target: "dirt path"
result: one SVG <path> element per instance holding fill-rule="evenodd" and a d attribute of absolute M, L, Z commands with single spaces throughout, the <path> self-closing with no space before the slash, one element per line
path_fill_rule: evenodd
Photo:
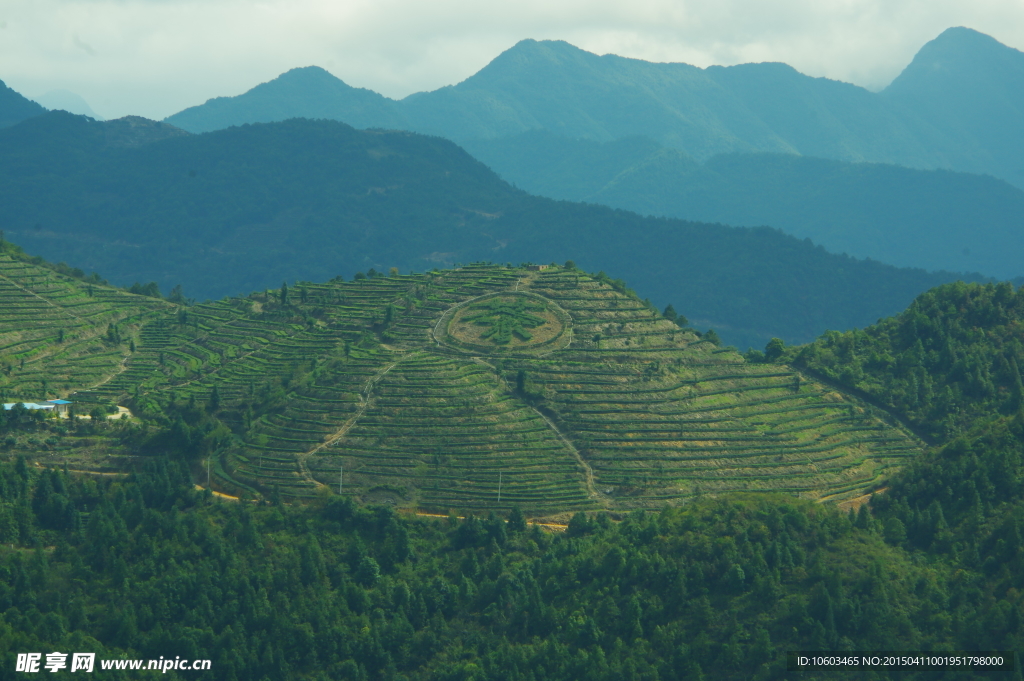
<path fill-rule="evenodd" d="M 852 510 L 855 512 L 859 511 L 860 507 L 866 504 L 869 504 L 872 496 L 878 494 L 883 494 L 889 487 L 884 487 L 870 493 L 842 501 L 836 503 L 836 507 L 840 510 L 846 512 Z M 822 502 L 827 502 L 827 499 L 823 499 Z"/>
<path fill-rule="evenodd" d="M 564 531 L 567 529 L 567 525 L 563 524 L 542 522 L 535 520 L 526 520 L 527 525 L 539 526 L 551 529 L 555 531 Z M 447 515 L 422 512 L 416 511 L 415 515 L 419 517 L 428 517 L 446 519 L 451 517 Z M 461 520 L 466 518 L 463 516 L 455 516 L 456 518 Z"/>
<path fill-rule="evenodd" d="M 66 472 L 70 473 L 86 475 L 108 476 L 115 477 L 125 477 L 131 475 L 129 472 L 108 472 L 79 469 L 72 469 L 68 468 Z M 44 468 L 54 470 L 63 471 L 64 469 L 59 466 L 47 466 L 37 461 L 34 465 L 38 468 Z"/>
<path fill-rule="evenodd" d="M 89 323 L 70 312 L 61 306 L 55 303 L 27 288 L 22 286 L 12 279 L 0 273 L 0 278 L 6 281 L 18 289 L 45 302 L 48 305 L 57 309 L 61 312 L 85 324 Z"/>
<path fill-rule="evenodd" d="M 215 490 L 211 490 L 212 494 L 216 497 L 221 498 L 232 501 L 239 502 L 241 498 L 234 496 L 228 495 L 224 493 Z M 200 485 L 196 484 L 194 489 L 201 490 L 205 490 L 206 488 Z"/>
<path fill-rule="evenodd" d="M 603 501 L 603 497 L 598 491 L 594 483 L 593 470 L 568 438 L 561 432 L 553 421 L 539 410 L 524 401 L 524 403 L 542 418 L 548 426 L 569 450 L 585 473 L 585 484 L 590 498 L 599 501 Z M 480 357 L 471 357 L 472 361 L 487 367 L 493 371 L 509 393 L 513 393 L 512 388 L 495 367 Z"/>
<path fill-rule="evenodd" d="M 131 356 L 130 353 L 123 357 L 116 370 L 105 378 L 93 385 L 89 387 L 74 391 L 71 395 L 81 392 L 86 392 L 91 391 L 106 384 L 122 373 L 127 370 L 127 363 Z"/>
<path fill-rule="evenodd" d="M 364 414 L 371 401 L 373 388 L 392 368 L 402 361 L 419 353 L 414 352 L 402 356 L 388 364 L 366 381 L 359 397 L 361 404 L 355 413 L 337 430 L 328 437 L 325 441 L 304 453 L 297 455 L 300 471 L 306 480 L 317 487 L 324 487 L 323 483 L 316 481 L 309 470 L 307 459 L 333 444 L 344 437 Z"/>
<path fill-rule="evenodd" d="M 583 469 L 585 473 L 585 482 L 588 494 L 591 498 L 600 502 L 604 499 L 601 494 L 597 491 L 594 481 L 593 470 L 568 438 L 562 433 L 551 419 L 539 410 L 531 405 L 530 408 L 542 418 L 550 428 L 569 450 Z"/>

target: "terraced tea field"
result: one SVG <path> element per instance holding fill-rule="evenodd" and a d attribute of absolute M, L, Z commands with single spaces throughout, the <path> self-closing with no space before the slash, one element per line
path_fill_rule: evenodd
<path fill-rule="evenodd" d="M 7 400 L 42 400 L 85 387 L 100 385 L 119 373 L 130 353 L 130 341 L 138 331 L 173 306 L 158 300 L 134 295 L 112 287 L 96 284 L 87 284 L 49 269 L 0 254 L 0 391 Z"/>
<path fill-rule="evenodd" d="M 183 308 L 105 288 L 83 297 L 80 283 L 68 284 L 0 262 L 0 292 L 14 303 L 0 328 L 4 363 L 27 361 L 6 379 L 5 390 L 26 390 L 43 382 L 74 400 L 128 403 L 140 414 L 159 414 L 172 403 L 204 405 L 233 431 L 210 451 L 215 487 L 234 493 L 302 497 L 339 491 L 372 501 L 443 512 L 505 511 L 516 505 L 537 516 L 584 509 L 656 506 L 697 495 L 734 490 L 788 491 L 816 498 L 847 499 L 880 484 L 888 471 L 919 451 L 918 442 L 856 402 L 778 364 L 748 364 L 733 350 L 720 348 L 666 319 L 615 283 L 556 266 L 540 271 L 479 264 L 443 272 L 310 284 Z M 111 322 L 132 336 L 134 353 L 99 337 Z M 65 327 L 61 344 L 53 335 Z"/>

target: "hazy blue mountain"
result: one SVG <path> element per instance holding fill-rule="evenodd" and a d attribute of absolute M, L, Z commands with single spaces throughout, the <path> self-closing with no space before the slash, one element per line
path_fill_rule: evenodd
<path fill-rule="evenodd" d="M 498 139 L 470 141 L 463 146 L 505 179 L 530 192 L 559 199 L 599 203 L 644 214 L 742 226 L 770 225 L 801 238 L 808 237 L 833 252 L 869 258 L 896 265 L 956 271 L 979 271 L 994 277 L 1010 278 L 1024 274 L 1024 192 L 994 177 L 946 171 L 911 169 L 894 165 L 844 162 L 786 154 L 731 154 L 717 156 L 701 164 L 679 150 L 665 148 L 646 138 L 627 138 L 608 143 L 569 139 L 544 131 L 534 131 Z"/>
<path fill-rule="evenodd" d="M 205 104 L 188 108 L 165 119 L 167 123 L 194 133 L 206 132 L 249 123 L 284 121 L 290 118 L 328 119 L 343 121 L 356 127 L 406 128 L 406 122 L 395 106 L 395 102 L 369 90 L 351 87 L 318 66 L 291 69 L 272 81 L 260 85 L 237 97 L 221 97 L 209 100 Z"/>
<path fill-rule="evenodd" d="M 103 117 L 97 115 L 84 98 L 77 94 L 67 90 L 62 89 L 50 91 L 33 99 L 49 110 L 63 110 L 73 114 L 84 115 L 102 121 Z"/>
<path fill-rule="evenodd" d="M 950 152 L 950 164 L 958 169 L 994 174 L 1024 188 L 1024 53 L 1004 45 L 990 37 L 970 29 L 960 27 L 948 29 L 921 49 L 910 64 L 882 93 L 883 97 L 906 108 L 938 129 L 954 132 L 951 137 L 956 145 Z"/>
<path fill-rule="evenodd" d="M 45 113 L 46 109 L 38 104 L 26 98 L 7 86 L 4 82 L 0 80 L 0 128 L 11 126 L 23 120 Z"/>
<path fill-rule="evenodd" d="M 857 86 L 803 75 L 783 64 L 758 64 L 704 69 L 680 63 L 653 63 L 611 55 L 598 56 L 561 41 L 524 40 L 507 50 L 474 75 L 459 84 L 393 101 L 366 90 L 357 90 L 317 68 L 296 69 L 236 97 L 215 99 L 171 116 L 165 121 L 196 133 L 249 122 L 267 122 L 295 117 L 332 118 L 359 127 L 399 128 L 443 136 L 458 142 L 498 137 L 534 129 L 549 130 L 569 137 L 608 141 L 640 134 L 703 159 L 722 152 L 769 151 L 833 156 L 849 160 L 884 160 L 922 166 L 942 165 L 944 158 L 934 150 L 943 137 L 929 126 L 893 109 L 886 100 Z"/>
<path fill-rule="evenodd" d="M 463 143 L 543 129 L 566 137 L 605 141 L 641 135 L 701 160 L 726 152 L 779 152 L 854 161 L 885 162 L 920 168 L 941 168 L 992 174 L 1024 187 L 1019 151 L 1024 143 L 1024 133 L 1019 125 L 1024 85 L 1021 53 L 973 30 L 952 28 L 927 45 L 884 93 L 874 93 L 851 84 L 803 75 L 785 64 L 765 63 L 703 69 L 680 63 L 653 63 L 611 55 L 597 56 L 561 41 L 522 40 L 462 83 L 394 101 L 366 90 L 357 90 L 315 67 L 291 71 L 238 97 L 215 99 L 172 116 L 166 121 L 196 133 L 248 122 L 283 120 L 291 117 L 332 118 L 360 127 L 398 128 L 439 135 Z"/>
<path fill-rule="evenodd" d="M 526 40 L 508 50 L 475 75 L 456 86 L 414 96 L 402 101 L 417 129 L 462 141 L 474 138 L 490 138 L 514 132 L 540 128 L 574 138 L 606 140 L 642 135 L 701 159 L 724 152 L 767 151 L 831 156 L 848 160 L 900 160 L 911 165 L 932 165 L 943 161 L 933 150 L 942 136 L 918 121 L 909 120 L 873 93 L 853 85 L 806 76 L 785 65 L 769 63 L 702 69 L 685 64 L 653 63 L 611 55 L 597 56 L 564 42 Z"/>
<path fill-rule="evenodd" d="M 280 286 L 282 280 L 321 280 L 369 269 L 419 270 L 471 261 L 560 262 L 570 259 L 589 271 L 603 270 L 623 277 L 660 307 L 670 302 L 700 328 L 715 327 L 728 343 L 762 346 L 773 336 L 801 342 L 825 330 L 858 327 L 904 308 L 919 292 L 962 275 L 907 269 L 827 253 L 823 248 L 767 228 L 745 228 L 645 217 L 607 207 L 540 198 L 513 188 L 455 144 L 444 139 L 405 132 L 359 131 L 338 122 L 300 120 L 244 126 L 189 136 L 170 125 L 135 119 L 101 122 L 52 111 L 0 131 L 0 222 L 8 239 L 45 258 L 100 272 L 118 284 L 157 281 L 165 292 L 180 283 L 191 297 L 217 297 Z"/>

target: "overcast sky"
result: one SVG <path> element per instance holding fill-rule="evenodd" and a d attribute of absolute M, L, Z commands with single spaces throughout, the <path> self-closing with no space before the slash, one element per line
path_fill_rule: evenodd
<path fill-rule="evenodd" d="M 700 66 L 781 60 L 807 74 L 847 81 L 878 90 L 898 74 L 921 46 L 950 26 L 969 26 L 1017 49 L 1024 49 L 1024 0 L 514 0 L 157 0 L 0 0 L 0 79 L 29 98 L 62 88 L 80 94 L 100 116 L 110 118 L 133 114 L 159 119 L 212 97 L 239 94 L 296 66 L 319 65 L 351 85 L 369 88 L 393 98 L 460 82 L 521 39 L 562 39 L 594 53 L 610 53 L 653 61 L 680 61 Z"/>

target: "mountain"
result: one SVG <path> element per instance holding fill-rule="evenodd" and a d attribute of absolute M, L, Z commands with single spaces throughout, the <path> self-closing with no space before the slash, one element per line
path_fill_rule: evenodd
<path fill-rule="evenodd" d="M 523 40 L 496 58 L 476 74 L 456 85 L 394 101 L 349 86 L 318 68 L 294 69 L 235 98 L 219 98 L 168 117 L 167 122 L 197 133 L 249 122 L 282 120 L 296 116 L 333 118 L 360 127 L 394 127 L 443 136 L 456 141 L 491 138 L 542 128 L 568 137 L 606 141 L 642 134 L 701 159 L 723 152 L 764 151 L 834 155 L 851 160 L 903 160 L 913 165 L 936 165 L 944 160 L 934 150 L 937 133 L 918 121 L 904 121 L 881 97 L 850 84 L 807 77 L 782 64 L 751 64 L 735 67 L 702 69 L 684 64 L 657 64 L 610 55 L 598 56 L 561 41 Z"/>
<path fill-rule="evenodd" d="M 45 113 L 46 109 L 34 102 L 24 97 L 0 81 L 0 128 L 8 127 L 26 119 Z"/>
<path fill-rule="evenodd" d="M 465 143 L 466 149 L 508 181 L 529 192 L 559 199 L 599 203 L 644 214 L 744 226 L 771 225 L 799 238 L 809 238 L 831 251 L 905 267 L 957 271 L 978 271 L 990 276 L 1009 279 L 1024 274 L 1024 191 L 989 176 L 937 170 L 928 171 L 883 164 L 852 163 L 786 154 L 727 154 L 699 163 L 679 150 L 667 149 L 646 138 L 624 138 L 610 143 L 569 139 L 541 130 L 506 137 Z"/>
<path fill-rule="evenodd" d="M 304 118 L 340 120 L 356 127 L 406 128 L 406 119 L 394 109 L 395 102 L 369 90 L 350 87 L 321 68 L 311 66 L 292 69 L 270 82 L 262 84 L 237 97 L 219 97 L 210 100 L 200 107 L 192 107 L 167 118 L 165 122 L 195 133 L 206 132 L 249 123 L 275 122 L 300 117 Z"/>
<path fill-rule="evenodd" d="M 50 110 L 63 110 L 73 114 L 84 115 L 99 120 L 103 120 L 103 118 L 97 115 L 83 98 L 79 95 L 73 92 L 66 90 L 53 90 L 33 99 L 35 101 Z"/>
<path fill-rule="evenodd" d="M 722 152 L 771 151 L 833 156 L 849 160 L 913 158 L 913 165 L 937 162 L 930 149 L 936 141 L 920 131 L 928 128 L 902 119 L 875 95 L 853 85 L 804 76 L 786 65 L 769 63 L 702 69 L 684 64 L 657 64 L 610 55 L 598 56 L 559 41 L 522 41 L 465 81 L 453 87 L 411 96 L 402 102 L 420 130 L 459 140 L 494 137 L 539 128 L 569 137 L 604 141 L 642 134 L 701 160 Z"/>
<path fill-rule="evenodd" d="M 981 33 L 952 28 L 924 46 L 904 72 L 882 94 L 827 79 L 808 77 L 783 64 L 749 64 L 701 69 L 684 64 L 656 64 L 609 55 L 597 56 L 560 41 L 522 41 L 462 83 L 394 101 L 348 86 L 324 71 L 312 68 L 291 71 L 238 97 L 218 99 L 169 117 L 168 121 L 197 132 L 250 121 L 280 120 L 290 115 L 334 118 L 361 127 L 399 128 L 452 138 L 510 182 L 540 196 L 602 204 L 651 215 L 746 226 L 769 225 L 839 252 L 901 266 L 981 273 L 1002 279 L 1022 276 L 1024 193 L 1024 139 L 1016 123 L 1024 109 L 1024 55 Z"/>
<path fill-rule="evenodd" d="M 910 111 L 937 129 L 952 132 L 950 139 L 957 144 L 948 152 L 953 167 L 971 172 L 988 173 L 1003 178 L 1019 187 L 1024 187 L 1024 137 L 1020 133 L 1020 122 L 1024 114 L 1024 53 L 1001 44 L 992 38 L 967 28 L 950 28 L 921 49 L 910 64 L 880 95 L 886 99 Z"/>
<path fill-rule="evenodd" d="M 625 211 L 534 197 L 508 185 L 450 141 L 403 132 L 359 131 L 338 122 L 301 120 L 245 126 L 201 135 L 187 135 L 167 124 L 136 125 L 166 138 L 133 147 L 123 142 L 132 125 L 123 121 L 98 123 L 56 111 L 0 132 L 0 199 L 2 224 L 9 237 L 33 252 L 106 275 L 121 285 L 154 280 L 165 290 L 187 282 L 189 295 L 209 298 L 279 286 L 282 280 L 323 280 L 360 270 L 419 270 L 471 261 L 558 262 L 573 260 L 588 269 L 622 272 L 660 306 L 675 302 L 696 325 L 712 326 L 740 347 L 762 346 L 774 336 L 800 342 L 828 328 L 847 329 L 903 308 L 920 291 L 963 275 L 904 269 L 827 253 L 824 249 L 767 228 L 752 229 L 643 217 Z"/>
<path fill-rule="evenodd" d="M 1019 94 L 1021 88 L 1020 53 L 970 29 L 952 29 L 925 46 L 904 73 L 883 93 L 873 93 L 851 84 L 805 76 L 784 64 L 766 63 L 702 69 L 679 63 L 660 64 L 610 55 L 597 56 L 560 41 L 521 41 L 462 83 L 394 101 L 349 87 L 323 71 L 293 70 L 238 97 L 217 99 L 168 117 L 167 122 L 197 132 L 255 121 L 271 121 L 312 114 L 340 120 L 359 127 L 394 127 L 447 137 L 460 143 L 540 129 L 571 138 L 607 141 L 641 135 L 703 161 L 720 153 L 773 152 L 992 174 L 1024 188 L 1024 180 L 1013 160 L 1024 139 L 1015 123 Z M 938 58 L 955 65 L 940 74 L 927 65 Z"/>

